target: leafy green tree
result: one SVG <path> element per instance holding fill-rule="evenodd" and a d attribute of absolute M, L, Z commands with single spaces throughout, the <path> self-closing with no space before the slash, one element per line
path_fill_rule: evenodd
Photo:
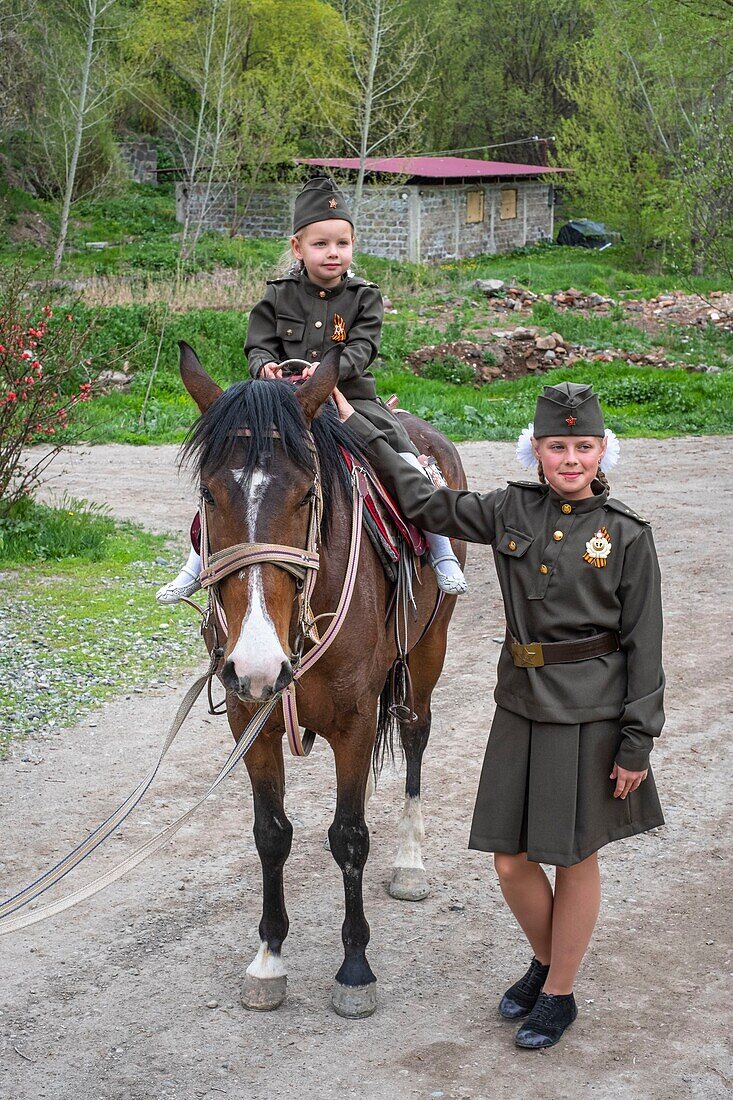
<path fill-rule="evenodd" d="M 568 81 L 567 90 L 574 103 L 574 114 L 557 129 L 559 162 L 574 169 L 566 184 L 576 208 L 589 216 L 603 218 L 622 231 L 640 259 L 652 245 L 692 257 L 701 235 L 695 208 L 715 207 L 715 172 L 706 172 L 706 165 L 716 150 L 708 135 L 711 111 L 721 131 L 726 133 L 733 120 L 731 33 L 733 29 L 733 7 L 723 4 L 714 18 L 703 0 L 584 0 L 594 17 L 593 33 L 578 59 L 576 75 Z M 691 190 L 688 167 L 695 162 L 697 186 Z"/>

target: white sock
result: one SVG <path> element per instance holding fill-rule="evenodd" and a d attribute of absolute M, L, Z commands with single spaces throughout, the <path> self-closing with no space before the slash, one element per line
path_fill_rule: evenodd
<path fill-rule="evenodd" d="M 181 587 L 190 583 L 198 577 L 202 568 L 201 558 L 192 545 L 187 561 L 172 583 L 173 587 Z"/>
<path fill-rule="evenodd" d="M 438 567 L 442 573 L 451 578 L 463 578 L 463 573 L 459 563 L 453 551 L 449 538 L 443 535 L 425 531 L 424 533 L 429 545 L 430 555 L 433 560 L 438 562 Z M 430 480 L 423 466 L 419 462 L 418 457 L 410 452 L 398 452 L 401 457 Z"/>

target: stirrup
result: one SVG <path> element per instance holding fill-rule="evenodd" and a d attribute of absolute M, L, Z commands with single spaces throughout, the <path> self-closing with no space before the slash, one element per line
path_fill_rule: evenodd
<path fill-rule="evenodd" d="M 460 571 L 460 564 L 453 553 L 436 558 L 431 554 L 428 555 L 428 560 L 430 565 L 434 571 L 439 589 L 445 593 L 451 595 L 457 595 L 464 594 L 468 591 L 468 586 L 462 571 Z M 460 576 L 452 577 L 442 571 L 439 566 L 442 561 L 455 561 L 459 568 Z"/>
<path fill-rule="evenodd" d="M 189 597 L 201 588 L 201 580 L 197 577 L 187 584 L 179 585 L 172 581 L 162 586 L 156 593 L 155 598 L 158 603 L 162 605 L 171 605 L 176 603 L 185 598 Z"/>

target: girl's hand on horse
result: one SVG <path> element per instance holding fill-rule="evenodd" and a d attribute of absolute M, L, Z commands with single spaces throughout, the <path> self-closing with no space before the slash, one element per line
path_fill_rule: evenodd
<path fill-rule="evenodd" d="M 641 771 L 629 771 L 615 764 L 609 778 L 616 781 L 616 787 L 613 794 L 613 798 L 621 798 L 623 801 L 629 793 L 637 789 L 646 778 L 648 774 L 648 769 Z"/>
<path fill-rule="evenodd" d="M 258 376 L 260 378 L 270 378 L 268 379 L 282 378 L 282 371 L 277 363 L 272 362 L 262 366 L 259 371 Z"/>
<path fill-rule="evenodd" d="M 342 422 L 346 422 L 351 415 L 355 411 L 353 407 L 343 395 L 336 386 L 333 392 L 333 398 L 338 409 L 339 417 Z"/>
<path fill-rule="evenodd" d="M 318 367 L 320 363 L 316 363 L 303 366 L 302 371 L 301 377 L 304 379 L 310 378 L 314 374 Z"/>

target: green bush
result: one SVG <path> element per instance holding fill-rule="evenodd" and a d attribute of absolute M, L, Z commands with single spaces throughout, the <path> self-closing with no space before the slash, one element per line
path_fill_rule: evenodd
<path fill-rule="evenodd" d="M 431 360 L 424 366 L 423 376 L 429 379 L 457 385 L 469 385 L 475 381 L 475 374 L 472 367 L 454 355 L 449 354 L 440 359 Z"/>
<path fill-rule="evenodd" d="M 0 562 L 5 565 L 38 561 L 58 561 L 70 558 L 78 558 L 90 561 L 99 561 L 103 559 L 108 541 L 114 532 L 115 525 L 102 506 L 65 496 L 57 508 L 36 503 L 26 497 L 12 505 L 0 521 Z"/>

